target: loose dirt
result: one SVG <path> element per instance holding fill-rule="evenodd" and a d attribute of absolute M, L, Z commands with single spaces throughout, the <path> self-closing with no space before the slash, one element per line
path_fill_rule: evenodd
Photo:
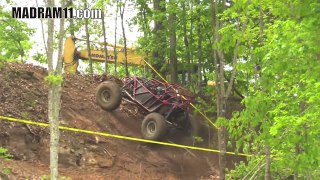
<path fill-rule="evenodd" d="M 190 179 L 218 179 L 218 154 L 142 143 L 65 131 L 60 131 L 59 171 L 60 175 L 72 179 Z M 69 75 L 64 78 L 62 97 L 62 108 L 60 124 L 65 126 L 141 138 L 140 127 L 144 114 L 134 105 L 124 101 L 116 111 L 108 112 L 101 110 L 95 103 L 95 88 L 104 80 L 111 79 L 120 83 L 116 78 L 111 77 L 80 75 Z M 13 156 L 11 160 L 0 159 L 0 179 L 44 179 L 49 177 L 49 132 L 46 128 L 0 120 L 0 146 L 8 149 Z M 44 79 L 48 72 L 43 68 L 30 65 L 14 63 L 5 63 L 0 73 L 0 115 L 43 122 L 47 122 L 47 94 L 48 88 Z M 168 141 L 179 143 L 186 143 L 185 139 L 181 133 L 173 131 L 169 133 Z M 211 133 L 211 141 L 216 138 L 215 131 L 203 127 L 203 134 Z M 238 157 L 229 156 L 228 167 L 232 168 L 235 161 L 242 160 Z M 204 137 L 205 141 L 196 145 L 208 147 L 208 138 Z M 4 172 L 10 168 L 9 176 Z"/>

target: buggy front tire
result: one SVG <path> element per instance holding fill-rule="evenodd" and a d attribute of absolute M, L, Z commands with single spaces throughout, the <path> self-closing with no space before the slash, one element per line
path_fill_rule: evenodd
<path fill-rule="evenodd" d="M 157 113 L 153 112 L 155 113 L 151 113 L 146 116 L 145 117 L 143 121 L 141 126 L 141 130 L 143 137 L 144 138 L 150 140 L 161 140 L 161 138 L 163 138 L 166 133 L 167 127 L 166 121 L 164 117 L 161 114 Z"/>
<path fill-rule="evenodd" d="M 112 111 L 116 109 L 120 106 L 122 97 L 121 90 L 119 86 L 115 82 L 109 81 L 105 81 L 98 85 L 96 92 L 96 103 L 103 109 L 107 111 Z"/>

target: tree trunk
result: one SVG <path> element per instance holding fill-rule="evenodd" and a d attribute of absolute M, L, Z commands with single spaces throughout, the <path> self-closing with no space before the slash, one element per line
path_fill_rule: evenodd
<path fill-rule="evenodd" d="M 47 49 L 48 47 L 47 53 L 47 57 L 48 65 L 49 73 L 51 69 L 53 72 L 53 60 L 52 62 L 53 54 L 53 38 L 54 30 L 53 32 L 54 27 L 54 23 L 53 19 L 48 19 L 48 30 Z M 49 7 L 53 7 L 54 5 L 54 0 L 47 0 L 47 6 Z M 51 49 L 50 50 L 49 52 L 49 45 Z"/>
<path fill-rule="evenodd" d="M 123 8 L 122 6 L 119 7 L 121 20 L 122 31 L 123 35 L 124 42 L 124 46 L 125 62 L 125 68 L 126 76 L 129 76 L 128 68 L 127 55 L 127 44 L 126 40 L 127 41 L 125 32 L 124 21 L 124 13 L 126 4 L 126 0 L 125 1 L 123 4 Z"/>
<path fill-rule="evenodd" d="M 106 38 L 105 24 L 104 19 L 105 21 L 104 17 L 105 18 L 104 14 L 104 10 L 103 9 L 102 16 L 102 24 L 103 32 L 104 40 L 104 44 L 105 60 L 105 74 L 107 74 L 108 70 L 108 61 L 107 63 L 108 59 L 107 45 Z"/>
<path fill-rule="evenodd" d="M 89 67 L 89 72 L 92 76 L 93 72 L 92 62 L 91 55 L 90 40 L 90 38 L 88 28 L 88 19 L 85 19 L 85 23 L 86 39 L 87 47 L 88 51 Z M 87 4 L 86 2 L 84 8 L 87 9 Z"/>
<path fill-rule="evenodd" d="M 59 120 L 56 115 L 54 109 L 54 89 L 55 88 L 50 85 L 49 84 L 48 103 L 48 116 L 50 127 L 50 171 L 51 171 L 50 175 L 51 179 L 56 180 L 58 177 L 58 146 L 59 136 L 57 126 L 57 121 L 60 121 Z M 48 36 L 47 45 L 48 51 L 47 55 L 48 65 L 49 74 L 53 74 L 53 37 L 54 20 L 52 19 L 48 19 Z M 54 5 L 54 0 L 49 0 L 47 1 L 48 7 L 53 7 Z"/>
<path fill-rule="evenodd" d="M 41 28 L 43 40 L 44 46 L 46 53 L 47 54 L 48 54 L 47 45 L 46 46 L 45 35 L 43 21 L 43 19 L 40 19 L 41 24 Z M 36 6 L 39 7 L 38 4 L 38 0 L 36 0 Z"/>
<path fill-rule="evenodd" d="M 270 147 L 267 142 L 264 147 L 265 155 L 265 180 L 271 180 L 271 151 Z M 263 11 L 260 7 L 259 24 L 259 26 L 260 30 L 258 39 L 260 46 L 263 46 L 263 42 L 264 26 L 263 15 Z M 258 70 L 259 76 L 258 74 L 257 78 L 261 77 L 260 64 L 259 62 L 256 66 L 256 69 Z M 264 122 L 267 123 L 269 122 Z"/>
<path fill-rule="evenodd" d="M 218 132 L 218 140 L 220 153 L 219 154 L 219 169 L 220 179 L 223 180 L 225 179 L 226 159 L 226 147 L 227 143 L 226 141 L 227 131 L 225 127 L 224 126 L 220 126 Z M 221 98 L 220 99 L 218 107 L 218 118 L 225 118 L 226 114 L 225 115 L 226 103 L 226 99 L 220 96 L 217 98 Z"/>
<path fill-rule="evenodd" d="M 117 77 L 117 48 L 116 50 L 117 42 L 117 22 L 118 16 L 119 4 L 119 0 L 116 0 L 116 7 L 115 22 L 115 29 L 114 40 L 115 38 L 114 45 L 114 59 L 115 57 L 114 68 L 115 74 Z"/>
<path fill-rule="evenodd" d="M 64 25 L 65 23 L 65 19 L 63 18 L 61 18 L 60 21 L 59 37 L 58 48 L 58 57 L 56 69 L 56 73 L 57 75 L 61 75 L 62 74 L 63 60 L 62 54 L 63 48 L 63 41 L 65 33 L 65 29 Z M 61 3 L 61 7 L 63 8 L 65 7 L 64 3 L 65 5 L 65 0 L 62 0 Z M 60 97 L 59 100 L 60 102 Z"/>
<path fill-rule="evenodd" d="M 186 2 L 182 2 L 183 4 L 182 3 L 183 15 L 183 33 L 185 49 L 186 56 L 188 67 L 191 63 L 191 57 L 189 44 L 187 32 L 187 23 L 186 6 Z M 182 76 L 184 77 L 182 81 L 183 82 L 187 80 L 188 81 L 190 81 L 190 74 L 191 74 L 189 69 L 191 68 L 187 68 L 187 70 L 182 72 L 187 74 L 185 75 L 187 76 Z M 189 35 L 192 36 L 192 35 L 193 34 Z"/>
<path fill-rule="evenodd" d="M 190 17 L 189 15 L 190 21 L 190 32 L 189 36 L 190 38 L 189 45 L 190 61 L 188 61 L 188 81 L 190 81 L 192 80 L 192 76 L 194 72 L 193 59 L 194 61 L 194 53 L 192 49 L 193 49 L 194 45 L 193 46 L 194 42 L 193 32 L 194 26 L 194 18 L 193 20 L 194 14 L 193 15 L 194 10 L 193 10 L 194 8 L 193 1 L 189 0 L 191 1 L 187 1 L 190 3 Z M 196 92 L 194 91 L 193 91 L 194 93 Z"/>
<path fill-rule="evenodd" d="M 165 70 L 163 70 L 163 65 L 165 64 L 166 44 L 166 38 L 165 27 L 163 21 L 165 20 L 165 16 L 161 19 L 155 19 L 154 21 L 153 38 L 155 43 L 155 47 L 153 49 L 152 54 L 152 58 L 154 67 L 161 75 L 165 77 L 166 75 Z M 166 4 L 165 0 L 153 0 L 153 7 L 156 14 L 163 14 L 166 12 L 166 8 L 165 4 Z"/>
<path fill-rule="evenodd" d="M 202 71 L 201 73 L 202 67 L 202 37 L 200 17 L 198 19 L 197 31 L 198 37 L 198 49 L 197 47 L 198 53 L 198 62 L 197 77 L 197 81 L 199 93 L 200 95 L 202 92 Z M 200 9 L 197 10 L 198 14 L 202 13 L 201 12 Z M 200 5 L 200 2 L 198 2 L 198 5 Z"/>
<path fill-rule="evenodd" d="M 270 148 L 267 144 L 265 147 L 265 158 L 266 162 L 265 167 L 265 180 L 271 180 L 271 172 L 270 168 L 271 164 L 270 149 Z"/>
<path fill-rule="evenodd" d="M 177 41 L 176 38 L 176 16 L 175 12 L 170 12 L 169 17 L 169 23 L 170 41 L 170 65 L 171 83 L 177 83 L 178 81 L 178 71 L 177 67 L 178 65 L 177 61 L 176 46 Z M 169 2 L 171 6 L 175 6 L 176 2 L 173 1 L 175 0 L 170 0 Z"/>
<path fill-rule="evenodd" d="M 73 36 L 75 36 L 74 29 L 74 23 L 73 18 L 69 18 L 69 20 L 70 26 L 69 24 L 70 34 Z M 66 7 L 71 8 L 73 4 L 73 0 L 68 0 L 67 3 Z"/>
<path fill-rule="evenodd" d="M 213 54 L 215 63 L 216 79 L 217 101 L 217 117 L 220 118 L 225 118 L 226 112 L 226 100 L 224 82 L 224 60 L 222 57 L 221 52 L 219 52 L 219 49 L 214 48 L 213 50 Z M 218 132 L 218 140 L 220 153 L 219 154 L 219 176 L 221 180 L 225 179 L 226 157 L 226 129 L 224 126 L 220 126 Z M 212 1 L 212 23 L 214 38 L 214 44 L 216 44 L 219 40 L 219 28 L 220 28 L 218 16 L 217 17 L 218 11 L 218 2 L 216 1 Z"/>
<path fill-rule="evenodd" d="M 60 99 L 61 101 L 62 81 L 53 83 L 49 81 L 48 105 L 48 116 L 50 127 L 50 171 L 51 171 L 50 175 L 50 179 L 54 180 L 58 179 L 58 164 L 59 142 L 59 119 L 61 104 Z M 59 40 L 58 59 L 56 67 L 54 71 L 53 64 L 53 59 L 52 55 L 53 53 L 54 19 L 48 19 L 48 35 L 47 46 L 48 54 L 47 52 L 48 67 L 49 75 L 61 75 L 62 71 L 62 45 L 64 34 L 64 20 L 63 17 L 60 21 Z M 54 0 L 48 0 L 48 6 L 53 8 L 54 4 Z M 65 1 L 63 0 L 62 0 L 61 4 L 63 9 Z"/>
<path fill-rule="evenodd" d="M 142 15 L 143 21 L 143 25 L 144 39 L 150 38 L 150 33 L 149 22 L 147 16 L 147 11 L 148 5 L 145 1 L 144 7 L 143 5 Z M 150 68 L 146 68 L 146 64 L 144 67 L 144 77 L 146 77 L 150 75 L 151 73 Z M 148 62 L 148 57 L 150 53 L 150 50 L 147 50 L 146 53 L 148 56 L 143 58 L 145 59 L 144 60 Z"/>
<path fill-rule="evenodd" d="M 51 174 L 50 176 L 52 180 L 54 180 L 58 179 L 58 163 L 59 143 L 59 119 L 60 109 L 61 89 L 61 83 L 57 84 L 53 84 L 49 85 L 48 104 L 48 115 L 50 126 L 50 166 Z M 47 49 L 50 51 L 50 48 Z"/>

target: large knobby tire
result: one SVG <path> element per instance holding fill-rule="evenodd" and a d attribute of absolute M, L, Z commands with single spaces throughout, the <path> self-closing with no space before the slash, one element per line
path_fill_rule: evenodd
<path fill-rule="evenodd" d="M 163 138 L 166 133 L 167 127 L 166 121 L 164 117 L 161 114 L 157 113 L 153 112 L 155 113 L 151 113 L 146 116 L 145 117 L 142 123 L 141 127 L 141 131 L 144 138 L 150 140 L 161 140 L 161 138 Z"/>
<path fill-rule="evenodd" d="M 98 85 L 96 92 L 96 103 L 103 109 L 107 111 L 111 111 L 117 109 L 121 103 L 122 96 L 120 87 L 114 82 L 110 81 L 106 81 Z"/>

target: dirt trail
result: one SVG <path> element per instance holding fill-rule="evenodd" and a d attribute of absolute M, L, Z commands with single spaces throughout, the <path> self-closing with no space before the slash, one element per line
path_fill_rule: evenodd
<path fill-rule="evenodd" d="M 59 165 L 60 175 L 77 179 L 202 179 L 216 179 L 218 165 L 217 154 L 147 144 L 72 132 L 61 131 Z M 134 105 L 123 102 L 119 109 L 112 113 L 101 110 L 95 103 L 94 93 L 97 86 L 106 77 L 73 75 L 65 77 L 62 99 L 61 125 L 66 126 L 134 137 L 141 137 L 140 126 L 143 116 Z M 48 129 L 29 125 L 0 121 L 0 147 L 7 147 L 14 156 L 14 160 L 7 161 L 0 159 L 0 178 L 15 179 L 40 179 L 49 173 L 49 138 Z M 23 64 L 7 63 L 0 73 L 0 115 L 33 120 L 41 122 L 47 122 L 47 88 L 44 78 L 47 72 L 42 68 Z M 2 169 L 7 167 L 12 168 L 12 173 L 7 176 L 1 173 Z M 172 132 L 175 136 L 180 136 L 176 132 Z M 177 138 L 168 140 L 177 141 Z"/>

